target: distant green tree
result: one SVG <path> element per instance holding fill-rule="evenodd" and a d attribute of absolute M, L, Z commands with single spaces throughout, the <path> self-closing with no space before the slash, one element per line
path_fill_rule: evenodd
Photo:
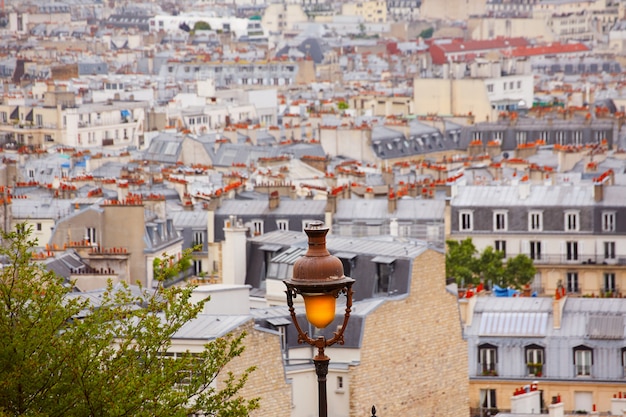
<path fill-rule="evenodd" d="M 454 278 L 457 284 L 471 284 L 476 285 L 482 282 L 496 284 L 505 288 L 510 287 L 521 289 L 532 281 L 536 272 L 533 262 L 527 255 L 519 254 L 503 263 L 504 254 L 488 245 L 482 252 L 478 252 L 471 238 L 467 238 L 461 241 L 451 240 L 446 241 L 447 248 L 446 257 L 446 278 Z"/>
<path fill-rule="evenodd" d="M 340 101 L 337 103 L 337 107 L 338 109 L 343 111 L 348 109 L 349 108 L 349 104 L 345 101 Z"/>
<path fill-rule="evenodd" d="M 424 30 L 420 33 L 419 37 L 423 38 L 424 39 L 428 39 L 432 37 L 434 32 L 434 28 L 432 27 L 429 28 Z"/>
<path fill-rule="evenodd" d="M 195 23 L 193 29 L 194 33 L 196 31 L 211 30 L 211 28 L 210 24 L 204 21 L 199 21 Z"/>
<path fill-rule="evenodd" d="M 509 259 L 506 264 L 505 271 L 508 285 L 518 289 L 521 289 L 532 282 L 536 273 L 536 269 L 531 258 L 523 254 L 518 255 Z"/>
<path fill-rule="evenodd" d="M 445 259 L 446 267 L 446 276 L 449 278 L 454 278 L 459 285 L 463 284 L 477 284 L 479 278 L 476 273 L 477 267 L 477 261 L 475 257 L 477 255 L 477 251 L 473 243 L 471 237 L 461 241 L 451 240 L 446 240 L 447 250 Z"/>
<path fill-rule="evenodd" d="M 506 280 L 504 272 L 503 261 L 504 254 L 502 252 L 494 250 L 490 245 L 483 250 L 478 259 L 478 267 L 480 279 L 484 282 L 489 282 L 506 287 Z"/>
<path fill-rule="evenodd" d="M 192 287 L 159 288 L 155 291 L 135 295 L 126 285 L 119 289 L 109 285 L 97 306 L 78 294 L 74 294 L 61 278 L 31 260 L 31 253 L 36 243 L 29 239 L 30 231 L 24 224 L 19 224 L 14 232 L 2 233 L 3 267 L 0 271 L 0 415 L 25 416 L 174 416 L 185 417 L 191 414 L 218 416 L 245 416 L 258 407 L 258 399 L 245 399 L 238 395 L 253 367 L 238 376 L 229 374 L 220 390 L 213 383 L 229 361 L 242 353 L 245 334 L 220 338 L 205 345 L 199 354 L 184 353 L 175 359 L 167 355 L 174 334 L 202 311 L 203 303 L 190 302 Z M 180 272 L 181 265 L 169 256 L 156 264 L 155 276 L 161 280 Z"/>

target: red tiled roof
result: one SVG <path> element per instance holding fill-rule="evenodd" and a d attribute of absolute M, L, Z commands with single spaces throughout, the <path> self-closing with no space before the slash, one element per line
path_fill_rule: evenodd
<path fill-rule="evenodd" d="M 498 38 L 491 40 L 467 40 L 467 41 L 456 39 L 449 43 L 440 43 L 434 42 L 432 46 L 436 45 L 446 53 L 466 52 L 471 51 L 494 50 L 494 49 L 498 50 L 511 47 L 522 47 L 528 45 L 528 41 L 524 38 L 519 37 L 517 38 Z"/>
<path fill-rule="evenodd" d="M 562 44 L 560 43 L 550 43 L 552 44 L 543 45 L 521 46 L 510 51 L 510 56 L 519 57 L 523 57 L 544 55 L 548 55 L 584 52 L 589 51 L 589 48 L 583 44 L 579 43 Z"/>

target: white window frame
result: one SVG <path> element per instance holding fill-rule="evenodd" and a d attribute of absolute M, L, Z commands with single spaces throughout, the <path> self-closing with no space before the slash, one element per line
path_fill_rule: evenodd
<path fill-rule="evenodd" d="M 494 248 L 496 251 L 500 251 L 503 255 L 505 259 L 507 254 L 506 249 L 506 240 L 500 240 L 502 239 L 498 240 L 495 240 L 494 243 Z"/>
<path fill-rule="evenodd" d="M 528 230 L 531 231 L 542 231 L 543 227 L 543 212 L 541 211 L 530 211 L 528 214 Z"/>
<path fill-rule="evenodd" d="M 97 231 L 95 227 L 86 227 L 85 230 L 85 240 L 89 240 L 89 244 L 93 246 L 97 245 Z"/>
<path fill-rule="evenodd" d="M 493 231 L 508 231 L 508 212 L 505 210 L 495 210 L 493 213 Z"/>
<path fill-rule="evenodd" d="M 591 376 L 591 370 L 593 363 L 593 351 L 585 349 L 578 349 L 574 351 L 575 376 Z"/>
<path fill-rule="evenodd" d="M 573 240 L 569 240 L 565 242 L 565 257 L 566 261 L 577 261 L 579 260 L 581 255 L 580 252 L 580 246 L 578 241 Z"/>
<path fill-rule="evenodd" d="M 317 222 L 317 220 L 309 219 L 302 221 L 302 231 L 304 231 L 311 223 L 316 222 Z"/>
<path fill-rule="evenodd" d="M 529 241 L 529 257 L 533 260 L 541 260 L 542 258 L 542 242 L 538 240 L 532 240 L 534 241 Z"/>
<path fill-rule="evenodd" d="M 258 236 L 263 234 L 264 230 L 264 221 L 261 219 L 253 219 L 252 221 L 251 219 L 252 232 L 253 236 Z"/>
<path fill-rule="evenodd" d="M 616 242 L 614 241 L 606 241 L 604 242 L 603 243 L 603 254 L 605 259 L 609 259 L 613 260 L 616 259 Z"/>
<path fill-rule="evenodd" d="M 283 219 L 276 221 L 277 225 L 277 229 L 280 230 L 286 231 L 289 230 L 289 220 Z"/>
<path fill-rule="evenodd" d="M 604 272 L 603 275 L 603 291 L 606 292 L 612 292 L 616 291 L 616 274 L 613 272 Z"/>
<path fill-rule="evenodd" d="M 490 372 L 490 371 L 497 372 L 497 365 L 498 361 L 497 359 L 498 351 L 497 347 L 479 346 L 479 359 L 480 373 L 482 374 Z"/>
<path fill-rule="evenodd" d="M 580 231 L 580 215 L 579 211 L 573 211 L 565 211 L 564 216 L 564 231 Z"/>
<path fill-rule="evenodd" d="M 578 293 L 580 290 L 579 281 L 579 277 L 577 272 L 567 272 L 566 275 L 566 288 L 568 293 Z"/>
<path fill-rule="evenodd" d="M 616 228 L 616 212 L 614 211 L 606 211 L 602 212 L 602 231 L 605 232 L 615 232 Z"/>
<path fill-rule="evenodd" d="M 459 231 L 473 231 L 473 211 L 469 210 L 463 210 L 459 211 Z"/>
<path fill-rule="evenodd" d="M 203 231 L 194 231 L 193 234 L 193 239 L 192 243 L 195 245 L 203 245 L 203 244 L 205 240 L 205 232 Z"/>

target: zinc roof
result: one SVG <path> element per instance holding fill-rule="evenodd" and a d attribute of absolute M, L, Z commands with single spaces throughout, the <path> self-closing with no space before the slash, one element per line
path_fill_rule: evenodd
<path fill-rule="evenodd" d="M 432 219 L 443 220 L 445 205 L 445 201 L 441 200 L 409 198 L 402 198 L 397 200 L 396 211 L 389 213 L 387 199 L 341 199 L 337 200 L 337 208 L 334 217 L 337 221 L 348 220 L 352 221 L 362 219 L 364 220 L 371 219 L 381 220 L 385 218 L 395 218 L 399 220 L 430 220 Z"/>
<path fill-rule="evenodd" d="M 594 200 L 592 186 L 582 187 L 567 185 L 551 185 L 547 186 L 535 185 L 530 185 L 530 192 L 525 199 L 520 198 L 520 191 L 519 186 L 509 185 L 487 186 L 478 185 L 474 186 L 459 187 L 457 195 L 452 198 L 451 205 L 462 207 L 480 206 L 485 207 L 497 206 L 501 207 L 514 206 L 555 206 L 559 207 L 592 206 L 597 204 Z"/>

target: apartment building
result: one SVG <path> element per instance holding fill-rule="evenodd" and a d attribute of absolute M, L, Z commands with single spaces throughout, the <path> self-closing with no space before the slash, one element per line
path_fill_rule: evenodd
<path fill-rule="evenodd" d="M 626 215 L 622 203 L 626 190 L 622 185 L 612 185 L 611 173 L 586 184 L 560 184 L 556 185 L 532 184 L 522 180 L 518 185 L 480 186 L 459 187 L 458 192 L 451 200 L 450 222 L 451 228 L 449 238 L 459 240 L 471 237 L 479 252 L 489 246 L 504 253 L 506 259 L 523 253 L 533 259 L 537 272 L 532 288 L 540 293 L 552 294 L 560 287 L 565 288 L 566 293 L 579 296 L 620 296 L 626 284 L 626 260 L 619 255 L 626 250 L 626 226 L 622 222 Z"/>
<path fill-rule="evenodd" d="M 464 318 L 464 334 L 467 340 L 470 363 L 470 402 L 473 415 L 487 416 L 513 409 L 517 393 L 525 387 L 535 386 L 541 397 L 532 414 L 546 413 L 556 397 L 562 402 L 565 414 L 619 414 L 624 411 L 614 408 L 615 399 L 623 390 L 625 377 L 624 316 L 626 305 L 623 299 L 573 298 L 568 296 L 546 297 L 505 297 L 475 296 L 460 302 Z"/>

